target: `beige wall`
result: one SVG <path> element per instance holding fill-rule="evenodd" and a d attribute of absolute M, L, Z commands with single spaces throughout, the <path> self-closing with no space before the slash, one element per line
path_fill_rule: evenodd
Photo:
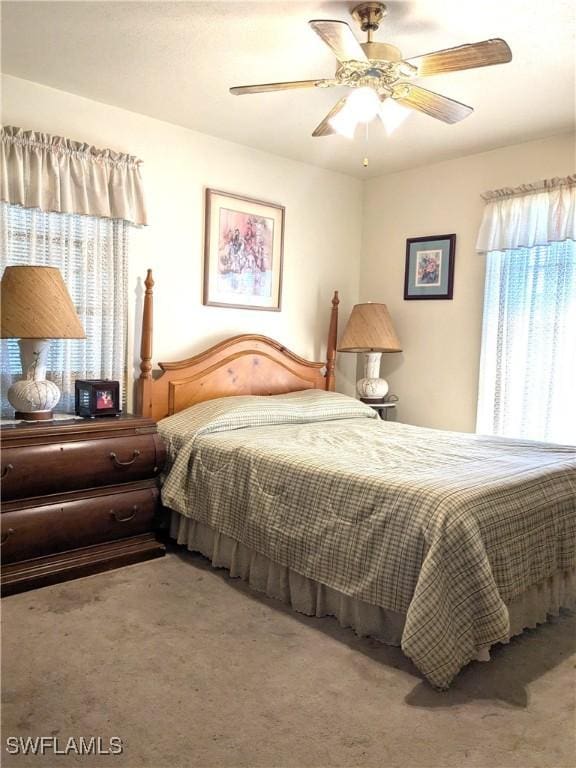
<path fill-rule="evenodd" d="M 474 250 L 483 208 L 482 191 L 574 173 L 575 136 L 562 135 L 368 180 L 365 185 L 363 239 L 360 292 L 361 301 L 379 301 L 387 304 L 403 346 L 403 353 L 383 355 L 382 372 L 401 401 L 398 408 L 399 420 L 419 425 L 473 432 L 475 427 L 485 259 Z M 406 238 L 454 232 L 457 236 L 455 268 L 454 300 L 450 301 L 403 301 L 403 291 Z"/>
<path fill-rule="evenodd" d="M 480 194 L 486 190 L 574 172 L 574 137 L 563 135 L 372 179 L 363 183 L 353 178 L 295 162 L 13 77 L 3 77 L 2 123 L 61 135 L 135 154 L 144 160 L 143 170 L 151 226 L 135 231 L 130 262 L 130 357 L 138 348 L 140 282 L 148 266 L 154 268 L 156 287 L 154 360 L 185 357 L 224 337 L 237 333 L 261 332 L 278 339 L 302 356 L 323 359 L 332 289 L 341 289 L 341 331 L 353 304 L 360 299 L 387 302 L 405 350 L 402 354 L 384 356 L 382 371 L 401 400 L 398 418 L 407 422 L 449 429 L 473 430 L 475 422 L 484 270 L 484 259 L 473 249 L 483 206 Z M 208 186 L 286 205 L 283 311 L 276 313 L 203 307 L 201 301 L 203 245 L 203 189 Z M 454 301 L 403 301 L 405 238 L 452 232 L 457 234 Z M 341 354 L 338 363 L 338 389 L 353 392 L 356 355 Z"/>
<path fill-rule="evenodd" d="M 3 77 L 2 123 L 65 136 L 136 155 L 145 161 L 142 170 L 146 190 L 150 225 L 134 233 L 129 270 L 129 287 L 131 332 L 130 355 L 134 349 L 133 337 L 135 328 L 137 341 L 140 320 L 136 297 L 147 267 L 153 268 L 156 282 L 154 345 L 154 360 L 184 358 L 227 336 L 239 333 L 262 333 L 274 337 L 305 358 L 324 359 L 332 290 L 341 289 L 342 323 L 358 298 L 362 192 L 361 182 L 349 177 L 272 155 L 17 78 Z M 280 313 L 207 307 L 202 306 L 203 226 L 203 188 L 212 187 L 282 204 L 286 207 L 283 289 L 283 309 Z M 338 389 L 353 392 L 355 371 L 353 358 L 342 356 L 338 365 Z"/>

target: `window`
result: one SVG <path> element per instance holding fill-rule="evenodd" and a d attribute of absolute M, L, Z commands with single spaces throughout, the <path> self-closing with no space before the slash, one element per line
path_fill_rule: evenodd
<path fill-rule="evenodd" d="M 48 213 L 3 202 L 0 206 L 1 272 L 6 266 L 34 264 L 56 266 L 61 271 L 86 333 L 86 340 L 56 340 L 51 343 L 47 377 L 55 382 L 63 392 L 56 410 L 74 412 L 74 381 L 78 378 L 107 378 L 121 381 L 124 402 L 126 375 L 127 312 L 127 256 L 130 225 L 125 220 L 63 213 Z M 2 341 L 2 412 L 4 416 L 12 415 L 12 410 L 4 397 L 14 377 L 21 375 L 19 347 L 16 339 Z"/>
<path fill-rule="evenodd" d="M 576 410 L 574 403 L 576 388 L 576 244 L 572 239 L 540 246 L 488 251 L 486 279 L 477 432 L 564 443 L 576 444 Z"/>

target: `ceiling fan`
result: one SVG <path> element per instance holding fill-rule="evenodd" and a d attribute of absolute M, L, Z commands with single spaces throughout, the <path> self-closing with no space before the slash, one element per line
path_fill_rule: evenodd
<path fill-rule="evenodd" d="M 497 38 L 437 51 L 403 60 L 400 49 L 387 43 L 373 42 L 372 37 L 386 13 L 386 5 L 380 2 L 364 2 L 352 9 L 352 16 L 367 35 L 367 41 L 360 44 L 347 23 L 336 20 L 313 20 L 308 23 L 336 56 L 338 65 L 333 78 L 274 83 L 233 87 L 229 92 L 239 95 L 304 88 L 346 86 L 356 90 L 339 100 L 313 132 L 313 137 L 324 136 L 337 132 L 352 137 L 358 122 L 368 122 L 378 115 L 386 123 L 386 107 L 400 105 L 419 111 L 447 123 L 456 123 L 473 112 L 473 108 L 442 95 L 423 88 L 408 81 L 412 78 L 434 75 L 509 62 L 513 58 L 509 46 L 503 39 Z"/>

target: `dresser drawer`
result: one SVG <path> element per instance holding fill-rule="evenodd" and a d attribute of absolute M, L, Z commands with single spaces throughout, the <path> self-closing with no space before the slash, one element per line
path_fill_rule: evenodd
<path fill-rule="evenodd" d="M 4 564 L 132 536 L 152 531 L 158 496 L 158 489 L 152 485 L 141 489 L 108 493 L 101 493 L 90 498 L 72 498 L 58 503 L 14 509 L 14 504 L 9 505 L 9 510 L 1 515 L 1 556 Z"/>
<path fill-rule="evenodd" d="M 163 446 L 157 434 L 134 434 L 125 436 L 91 440 L 77 440 L 4 448 L 2 452 L 2 495 L 4 500 L 60 493 L 77 489 L 111 485 L 152 477 L 162 465 L 164 454 Z"/>

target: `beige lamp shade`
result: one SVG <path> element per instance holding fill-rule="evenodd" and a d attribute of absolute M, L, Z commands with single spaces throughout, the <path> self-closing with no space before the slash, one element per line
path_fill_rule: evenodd
<path fill-rule="evenodd" d="M 398 352 L 402 351 L 399 340 L 394 329 L 389 312 L 385 304 L 375 303 L 362 303 L 354 306 L 338 348 L 342 352 L 363 352 L 367 351 L 388 352 Z"/>
<path fill-rule="evenodd" d="M 85 338 L 85 333 L 59 269 L 54 267 L 36 266 L 10 266 L 5 269 L 1 284 L 1 338 L 42 339 L 77 338 Z"/>

